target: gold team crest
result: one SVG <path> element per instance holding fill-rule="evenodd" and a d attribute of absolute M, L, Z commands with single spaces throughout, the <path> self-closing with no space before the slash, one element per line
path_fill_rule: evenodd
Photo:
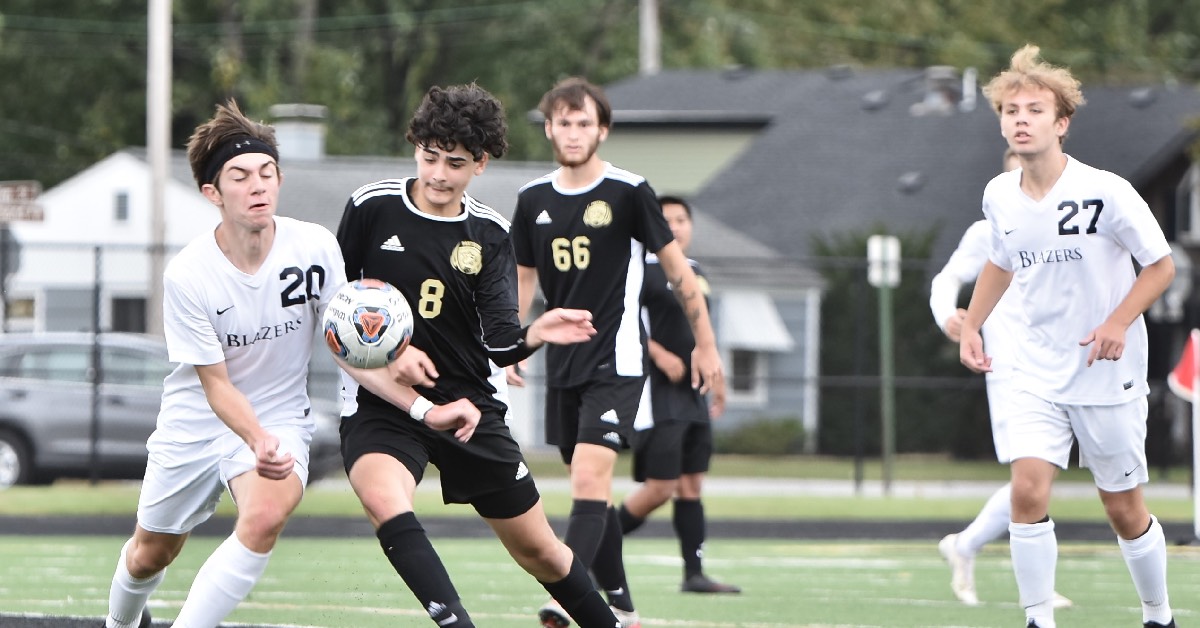
<path fill-rule="evenodd" d="M 450 261 L 453 268 L 465 274 L 472 275 L 476 275 L 481 271 L 482 265 L 482 246 L 476 242 L 470 241 L 461 241 L 453 250 L 450 257 Z"/>
<path fill-rule="evenodd" d="M 588 227 L 599 228 L 607 226 L 612 223 L 613 216 L 611 207 L 607 202 L 600 200 L 589 203 L 584 212 L 583 221 Z"/>
<path fill-rule="evenodd" d="M 697 275 L 697 280 L 702 294 L 706 296 L 711 295 L 711 291 L 710 286 L 706 278 L 702 276 Z"/>

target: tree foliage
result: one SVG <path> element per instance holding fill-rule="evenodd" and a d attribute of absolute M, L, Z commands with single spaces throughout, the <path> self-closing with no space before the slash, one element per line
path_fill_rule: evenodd
<path fill-rule="evenodd" d="M 893 337 L 895 392 L 896 447 L 898 452 L 952 451 L 962 457 L 990 456 L 990 429 L 982 378 L 967 378 L 958 362 L 957 345 L 948 341 L 933 322 L 928 307 L 927 288 L 932 277 L 927 264 L 937 228 L 895 235 L 900 239 L 903 263 L 900 284 L 892 289 L 893 329 L 907 331 Z M 880 365 L 880 291 L 868 285 L 865 265 L 868 236 L 888 232 L 882 225 L 872 229 L 821 238 L 812 243 L 827 289 L 822 299 L 821 371 L 827 384 L 822 386 L 818 451 L 828 454 L 877 456 L 881 452 Z"/>
<path fill-rule="evenodd" d="M 579 74 L 604 84 L 638 71 L 638 0 L 199 0 L 173 3 L 173 146 L 180 147 L 195 124 L 211 115 L 215 103 L 235 96 L 249 113 L 265 119 L 269 105 L 282 102 L 316 103 L 329 107 L 327 150 L 343 154 L 400 154 L 409 150 L 402 137 L 406 120 L 428 85 L 476 81 L 499 96 L 509 109 L 514 159 L 548 159 L 549 150 L 539 128 L 524 121 L 542 93 L 558 78 Z M 807 68 L 841 64 L 868 66 L 974 65 L 984 77 L 1004 66 L 1012 50 L 1029 41 L 1041 44 L 1048 60 L 1071 66 L 1084 80 L 1195 81 L 1200 72 L 1200 0 L 1175 0 L 1098 3 L 1081 0 L 914 0 L 900 4 L 887 0 L 659 0 L 663 66 L 669 68 Z M 0 179 L 38 178 L 48 187 L 116 149 L 145 143 L 146 3 L 127 0 L 6 0 L 0 12 Z"/>

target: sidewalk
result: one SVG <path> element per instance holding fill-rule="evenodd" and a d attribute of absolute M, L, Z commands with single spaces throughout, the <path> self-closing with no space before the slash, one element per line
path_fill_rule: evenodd
<path fill-rule="evenodd" d="M 704 480 L 704 493 L 718 495 L 758 496 L 879 497 L 884 495 L 883 484 L 880 480 L 864 481 L 857 491 L 853 480 L 777 478 L 723 477 L 709 475 Z M 969 497 L 988 498 L 1002 485 L 999 481 L 946 481 L 893 481 L 889 495 L 896 498 L 954 498 Z M 1158 483 L 1152 481 L 1143 487 L 1147 498 L 1189 499 L 1191 494 L 1190 485 Z M 1059 482 L 1054 485 L 1054 495 L 1065 497 L 1093 497 L 1097 495 L 1095 485 L 1084 482 Z M 569 494 L 569 479 L 556 477 L 536 479 L 539 491 L 546 494 Z M 331 490 L 349 489 L 348 481 L 342 477 L 320 480 L 313 486 Z M 614 478 L 613 487 L 615 493 L 629 493 L 637 486 L 630 478 Z M 421 485 L 436 486 L 436 473 L 430 473 Z"/>

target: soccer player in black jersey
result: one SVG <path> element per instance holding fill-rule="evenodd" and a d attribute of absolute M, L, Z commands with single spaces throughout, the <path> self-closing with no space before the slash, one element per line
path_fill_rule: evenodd
<path fill-rule="evenodd" d="M 493 377 L 492 362 L 504 366 L 528 356 L 543 343 L 584 343 L 595 334 L 589 311 L 554 308 L 523 329 L 517 315 L 516 271 L 506 219 L 464 193 L 471 179 L 508 150 L 503 106 L 484 89 L 473 85 L 430 88 L 412 119 L 406 137 L 416 147 L 417 177 L 379 181 L 359 188 L 348 201 L 337 233 L 349 277 L 383 280 L 397 287 L 413 305 L 415 325 L 412 342 L 395 367 L 359 371 L 345 366 L 342 448 L 349 479 L 376 531 L 385 555 L 439 627 L 473 626 L 444 567 L 413 512 L 413 494 L 429 462 L 440 468 L 443 497 L 447 503 L 470 503 L 487 522 L 515 560 L 565 606 L 580 625 L 613 628 L 618 621 L 591 582 L 585 567 L 549 526 L 537 490 L 522 455 L 505 422 L 507 407 L 497 396 L 504 377 Z"/>
<path fill-rule="evenodd" d="M 611 109 L 603 90 L 581 78 L 568 78 L 547 92 L 538 105 L 560 169 L 523 186 L 514 215 L 512 236 L 515 249 L 522 320 L 529 311 L 539 281 L 548 308 L 566 307 L 590 310 L 598 334 L 589 343 L 547 348 L 546 438 L 558 447 L 564 463 L 569 464 L 573 501 L 565 541 L 590 568 L 626 627 L 640 624 L 625 582 L 619 521 L 611 503 L 611 482 L 617 452 L 628 444 L 645 377 L 645 339 L 639 323 L 640 297 L 645 251 L 657 253 L 696 337 L 692 383 L 702 391 L 724 388 L 724 378 L 705 302 L 696 278 L 678 244 L 674 242 L 654 193 L 644 178 L 602 161 L 596 152 L 611 126 Z M 566 619 L 552 602 L 539 612 L 543 622 Z"/>
<path fill-rule="evenodd" d="M 690 328 L 655 255 L 648 253 L 642 296 L 644 321 L 649 335 L 648 347 L 651 364 L 647 383 L 648 399 L 644 396 L 635 426 L 637 433 L 633 467 L 634 479 L 643 484 L 626 497 L 618 511 L 622 532 L 626 534 L 641 526 L 650 514 L 674 496 L 672 523 L 679 541 L 684 567 L 682 591 L 696 593 L 739 593 L 741 588 L 712 580 L 702 572 L 702 550 L 705 539 L 705 518 L 701 496 L 703 481 L 713 453 L 712 418 L 718 417 L 724 410 L 724 398 L 715 394 L 711 406 L 690 384 L 690 356 L 695 344 Z M 662 195 L 658 200 L 676 241 L 685 254 L 691 241 L 693 224 L 691 208 L 683 198 Z M 709 290 L 699 265 L 688 259 L 707 298 Z"/>

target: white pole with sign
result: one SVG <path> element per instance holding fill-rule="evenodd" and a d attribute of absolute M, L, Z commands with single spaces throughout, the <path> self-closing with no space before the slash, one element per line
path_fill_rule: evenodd
<path fill-rule="evenodd" d="M 892 289 L 899 285 L 900 275 L 901 245 L 898 237 L 887 235 L 871 235 L 867 243 L 868 271 L 868 282 L 879 290 L 880 360 L 880 381 L 882 437 L 883 493 L 890 496 L 893 474 L 893 464 L 895 452 L 895 416 Z"/>
<path fill-rule="evenodd" d="M 41 182 L 33 180 L 0 182 L 0 333 L 6 333 L 8 329 L 9 296 L 7 288 L 8 278 L 18 270 L 20 263 L 20 246 L 13 236 L 8 226 L 8 222 L 40 222 L 44 220 L 44 210 L 37 202 L 42 190 Z"/>

